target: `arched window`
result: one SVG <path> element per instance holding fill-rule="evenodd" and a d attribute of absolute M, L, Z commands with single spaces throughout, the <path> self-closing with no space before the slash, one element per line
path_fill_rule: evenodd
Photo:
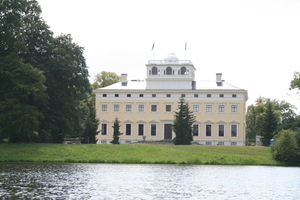
<path fill-rule="evenodd" d="M 166 75 L 172 75 L 172 68 L 171 67 L 167 67 L 166 70 Z"/>
<path fill-rule="evenodd" d="M 181 75 L 182 75 L 186 74 L 186 70 L 187 72 L 186 67 L 181 67 Z"/>
<path fill-rule="evenodd" d="M 157 67 L 152 67 L 152 75 L 157 75 L 158 69 L 157 71 Z"/>

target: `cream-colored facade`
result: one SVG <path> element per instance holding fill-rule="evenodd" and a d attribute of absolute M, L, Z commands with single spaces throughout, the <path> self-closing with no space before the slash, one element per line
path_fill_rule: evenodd
<path fill-rule="evenodd" d="M 196 118 L 196 121 L 193 126 L 194 130 L 193 143 L 207 145 L 245 145 L 245 118 L 246 102 L 248 98 L 248 94 L 246 90 L 235 87 L 223 81 L 221 72 L 216 74 L 216 79 L 211 81 L 195 81 L 195 68 L 190 60 L 179 60 L 175 54 L 170 54 L 163 60 L 150 60 L 146 66 L 147 71 L 146 80 L 127 80 L 127 75 L 122 73 L 122 81 L 107 87 L 95 90 L 96 96 L 96 104 L 97 116 L 100 121 L 99 129 L 102 131 L 97 135 L 98 143 L 109 143 L 112 139 L 113 130 L 112 126 L 116 116 L 119 120 L 121 125 L 120 130 L 123 134 L 120 138 L 120 143 L 132 143 L 140 141 L 155 141 L 170 140 L 174 138 L 175 134 L 171 128 L 174 117 L 174 113 L 177 109 L 179 100 L 182 96 L 188 103 Z"/>

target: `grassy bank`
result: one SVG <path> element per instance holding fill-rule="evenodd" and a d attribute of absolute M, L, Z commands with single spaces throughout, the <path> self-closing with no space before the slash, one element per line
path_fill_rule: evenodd
<path fill-rule="evenodd" d="M 0 162 L 73 162 L 96 163 L 138 163 L 161 164 L 209 164 L 232 165 L 279 165 L 281 164 L 272 159 L 270 148 L 266 147 L 231 146 L 186 146 L 164 145 L 147 145 L 143 144 L 139 145 L 91 145 L 76 145 L 54 144 L 12 144 L 2 143 L 0 146 Z"/>

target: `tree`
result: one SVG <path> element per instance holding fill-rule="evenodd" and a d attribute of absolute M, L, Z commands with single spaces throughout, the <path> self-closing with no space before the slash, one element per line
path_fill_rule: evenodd
<path fill-rule="evenodd" d="M 0 139 L 7 138 L 12 142 L 28 142 L 37 141 L 37 134 L 34 133 L 38 131 L 40 121 L 43 117 L 42 109 L 41 108 L 45 106 L 47 101 L 47 96 L 45 92 L 46 88 L 44 84 L 45 78 L 42 72 L 28 64 L 23 63 L 17 54 L 11 52 L 9 55 L 1 57 L 0 62 L 0 105 Z"/>
<path fill-rule="evenodd" d="M 175 111 L 175 114 L 173 123 L 172 128 L 176 135 L 174 139 L 173 140 L 173 144 L 178 145 L 190 145 L 193 140 L 193 128 L 192 126 L 195 121 L 195 117 L 191 111 L 190 110 L 188 103 L 187 104 L 183 98 L 182 97 L 178 103 L 178 111 Z"/>
<path fill-rule="evenodd" d="M 277 124 L 277 128 L 274 132 L 274 135 L 278 133 L 279 130 L 292 128 L 293 127 L 297 127 L 298 122 L 297 117 L 294 111 L 295 107 L 289 103 L 282 101 L 260 97 L 256 100 L 256 104 L 248 106 L 246 117 L 246 125 L 247 123 L 246 133 L 247 145 L 255 142 L 256 135 L 263 136 L 263 127 L 268 107 L 268 101 L 273 109 L 275 117 L 275 120 Z M 269 141 L 265 141 L 265 144 L 269 143 Z"/>
<path fill-rule="evenodd" d="M 79 108 L 80 102 L 88 97 L 91 92 L 91 88 L 88 79 L 88 72 L 84 56 L 83 55 L 83 48 L 72 42 L 72 37 L 69 35 L 60 35 L 52 41 L 48 59 L 41 69 L 45 72 L 46 79 L 47 93 L 49 97 L 49 105 L 44 111 L 45 118 L 44 118 L 40 132 L 49 136 L 50 140 L 55 143 L 61 143 L 64 137 L 77 137 L 81 136 L 83 132 L 83 128 L 80 122 L 81 116 L 81 112 Z"/>
<path fill-rule="evenodd" d="M 295 89 L 300 90 L 300 72 L 294 72 L 294 79 L 291 81 L 290 86 L 290 90 Z"/>
<path fill-rule="evenodd" d="M 40 121 L 43 117 L 42 109 L 46 106 L 47 99 L 44 73 L 36 67 L 43 62 L 40 60 L 45 57 L 48 41 L 52 38 L 52 33 L 44 22 L 40 16 L 41 9 L 36 0 L 29 1 L 21 0 L 0 0 L 0 67 L 0 111 L 1 115 L 0 130 L 0 140 L 4 137 L 9 138 L 11 142 L 30 142 L 38 140 L 37 133 Z"/>
<path fill-rule="evenodd" d="M 90 96 L 90 97 L 80 103 L 80 108 L 82 112 L 81 112 L 83 128 L 83 133 L 82 135 L 83 139 L 82 143 L 91 143 L 95 144 L 97 142 L 96 135 L 101 131 L 98 131 L 99 120 L 98 120 L 96 116 L 95 103 L 95 98 L 94 96 Z"/>
<path fill-rule="evenodd" d="M 270 140 L 274 137 L 275 133 L 276 128 L 277 130 L 278 122 L 278 117 L 276 116 L 274 108 L 270 100 L 271 99 L 269 99 L 266 104 L 266 109 L 264 115 L 263 113 L 262 130 L 261 135 L 263 140 L 262 141 L 263 145 L 265 146 L 269 146 L 270 142 Z"/>
<path fill-rule="evenodd" d="M 114 125 L 112 126 L 113 128 L 113 140 L 109 143 L 116 144 L 120 144 L 119 141 L 120 135 L 122 135 L 122 132 L 121 134 L 119 130 L 120 126 L 120 122 L 117 117 L 114 122 Z"/>
<path fill-rule="evenodd" d="M 296 165 L 300 165 L 300 145 L 299 147 L 300 141 L 300 131 L 296 132 L 291 130 L 281 130 L 275 137 L 275 141 L 273 145 L 271 145 L 272 154 L 274 159 L 283 162 L 287 164 Z"/>
<path fill-rule="evenodd" d="M 102 72 L 97 74 L 94 83 L 93 82 L 92 87 L 93 89 L 102 88 L 113 84 L 120 81 L 121 79 L 121 77 L 116 74 L 117 73 L 111 72 L 102 71 Z"/>

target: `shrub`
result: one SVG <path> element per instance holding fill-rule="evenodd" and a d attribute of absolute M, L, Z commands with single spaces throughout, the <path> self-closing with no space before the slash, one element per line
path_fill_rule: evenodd
<path fill-rule="evenodd" d="M 275 160 L 283 162 L 287 164 L 295 165 L 299 165 L 300 163 L 300 158 L 299 137 L 300 132 L 296 132 L 289 130 L 282 130 L 276 135 L 274 144 L 272 145 L 271 146 L 272 153 Z"/>

